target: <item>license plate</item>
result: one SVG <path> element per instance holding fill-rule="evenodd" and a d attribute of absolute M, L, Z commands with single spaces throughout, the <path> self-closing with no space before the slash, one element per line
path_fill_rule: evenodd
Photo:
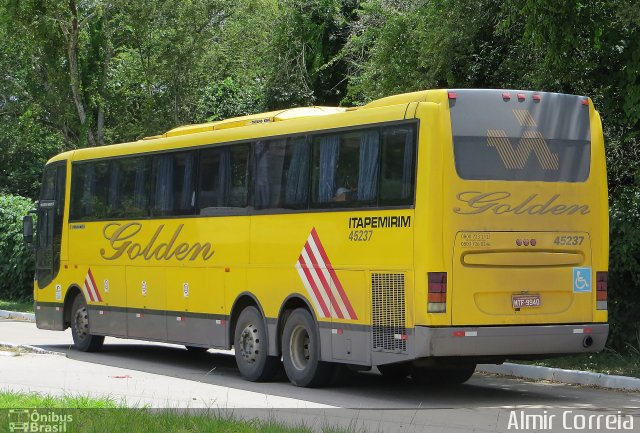
<path fill-rule="evenodd" d="M 536 294 L 534 295 L 512 295 L 512 305 L 514 309 L 517 309 L 527 307 L 540 307 L 541 301 L 540 295 Z"/>

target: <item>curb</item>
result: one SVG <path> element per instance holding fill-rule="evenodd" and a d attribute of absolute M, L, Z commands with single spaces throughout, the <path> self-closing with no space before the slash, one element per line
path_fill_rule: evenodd
<path fill-rule="evenodd" d="M 35 322 L 35 314 L 33 313 L 16 312 L 12 311 L 4 310 L 0 310 L 0 318 L 9 319 L 17 319 L 26 320 L 28 321 Z"/>
<path fill-rule="evenodd" d="M 640 378 L 612 375 L 574 370 L 570 370 L 530 365 L 525 365 L 509 363 L 505 363 L 501 365 L 483 364 L 479 364 L 476 370 L 478 372 L 495 374 L 520 378 L 536 380 L 545 380 L 570 384 L 577 385 L 595 386 L 605 388 L 619 389 L 629 391 L 640 391 Z"/>
<path fill-rule="evenodd" d="M 2 346 L 18 349 L 23 349 L 33 353 L 44 354 L 63 356 L 67 356 L 65 353 L 47 350 L 34 346 L 21 344 L 17 344 L 8 342 L 4 342 L 0 341 L 0 351 Z"/>

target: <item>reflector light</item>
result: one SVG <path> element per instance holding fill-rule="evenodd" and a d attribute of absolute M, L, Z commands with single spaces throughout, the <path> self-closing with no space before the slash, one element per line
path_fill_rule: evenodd
<path fill-rule="evenodd" d="M 584 328 L 584 333 L 592 333 L 593 331 L 593 329 L 591 328 Z"/>
<path fill-rule="evenodd" d="M 604 271 L 596 272 L 596 310 L 607 310 L 608 292 L 608 272 Z"/>
<path fill-rule="evenodd" d="M 525 98 L 526 98 L 524 93 L 518 93 L 517 96 L 518 100 L 525 100 Z"/>
<path fill-rule="evenodd" d="M 446 312 L 447 273 L 445 272 L 428 272 L 428 296 L 427 311 L 430 313 L 439 313 Z"/>
<path fill-rule="evenodd" d="M 511 95 L 507 92 L 503 92 L 505 93 L 502 93 L 502 98 L 505 100 L 509 100 L 511 99 Z"/>
<path fill-rule="evenodd" d="M 607 283 L 608 276 L 608 272 L 596 272 L 596 290 L 598 291 L 607 292 L 608 288 L 608 281 Z"/>
<path fill-rule="evenodd" d="M 456 99 L 457 97 L 457 93 L 455 92 L 448 92 L 448 98 L 451 99 Z"/>
<path fill-rule="evenodd" d="M 433 302 L 442 303 L 446 302 L 446 292 L 444 293 L 434 293 L 430 292 L 429 294 L 428 292 L 428 302 L 432 303 Z"/>
<path fill-rule="evenodd" d="M 534 94 L 532 98 L 533 98 L 533 100 L 537 102 L 541 101 L 541 96 L 537 94 Z"/>
<path fill-rule="evenodd" d="M 465 331 L 454 331 L 453 334 L 454 337 L 464 337 L 465 335 Z"/>
<path fill-rule="evenodd" d="M 588 106 L 589 104 L 589 100 L 587 99 L 583 99 L 581 102 L 582 105 Z"/>

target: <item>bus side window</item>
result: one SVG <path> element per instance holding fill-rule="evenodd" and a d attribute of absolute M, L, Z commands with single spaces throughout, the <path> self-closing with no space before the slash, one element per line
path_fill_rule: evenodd
<path fill-rule="evenodd" d="M 157 155 L 153 157 L 152 176 L 155 186 L 152 192 L 153 202 L 152 212 L 153 216 L 193 215 L 195 207 L 195 187 L 194 183 L 195 173 L 195 157 L 196 153 L 192 151 Z"/>
<path fill-rule="evenodd" d="M 109 200 L 110 216 L 120 218 L 139 218 L 149 216 L 148 198 L 150 189 L 151 177 L 151 158 L 147 157 L 129 157 L 115 160 L 111 162 L 109 193 Z"/>
<path fill-rule="evenodd" d="M 313 152 L 313 207 L 335 207 L 339 206 L 354 207 L 375 206 L 377 197 L 380 141 L 378 130 L 366 130 L 362 131 L 351 131 L 338 135 L 329 135 L 317 137 L 314 141 Z"/>
<path fill-rule="evenodd" d="M 288 139 L 287 150 L 284 172 L 284 188 L 283 207 L 291 209 L 306 209 L 308 205 L 309 191 L 309 173 L 311 142 L 310 137 L 305 136 L 299 137 L 292 137 Z"/>
<path fill-rule="evenodd" d="M 382 147 L 380 193 L 380 205 L 413 205 L 413 195 L 415 180 L 415 128 L 411 126 L 394 126 L 385 128 L 382 135 Z"/>
<path fill-rule="evenodd" d="M 266 141 L 258 141 L 253 144 L 254 159 L 254 188 L 253 202 L 255 209 L 306 209 L 308 194 L 309 143 L 305 136 L 285 139 L 277 139 Z"/>
<path fill-rule="evenodd" d="M 109 171 L 109 162 L 105 161 L 96 162 L 80 163 L 73 166 L 72 173 L 72 189 L 71 212 L 71 219 L 76 220 L 81 220 L 104 219 L 109 215 L 108 202 L 110 176 Z"/>
<path fill-rule="evenodd" d="M 244 144 L 207 149 L 200 152 L 200 160 L 198 186 L 198 213 L 202 215 L 215 215 L 217 208 L 226 208 L 230 207 L 241 208 L 247 208 L 248 186 L 248 158 L 249 144 Z"/>

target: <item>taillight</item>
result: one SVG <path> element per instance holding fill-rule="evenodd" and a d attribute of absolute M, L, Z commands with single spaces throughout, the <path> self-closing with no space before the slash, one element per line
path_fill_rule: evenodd
<path fill-rule="evenodd" d="M 446 303 L 447 281 L 447 272 L 428 272 L 428 298 L 427 311 L 430 313 L 441 313 L 446 312 Z"/>
<path fill-rule="evenodd" d="M 607 310 L 608 290 L 608 272 L 601 271 L 596 273 L 596 310 Z"/>

